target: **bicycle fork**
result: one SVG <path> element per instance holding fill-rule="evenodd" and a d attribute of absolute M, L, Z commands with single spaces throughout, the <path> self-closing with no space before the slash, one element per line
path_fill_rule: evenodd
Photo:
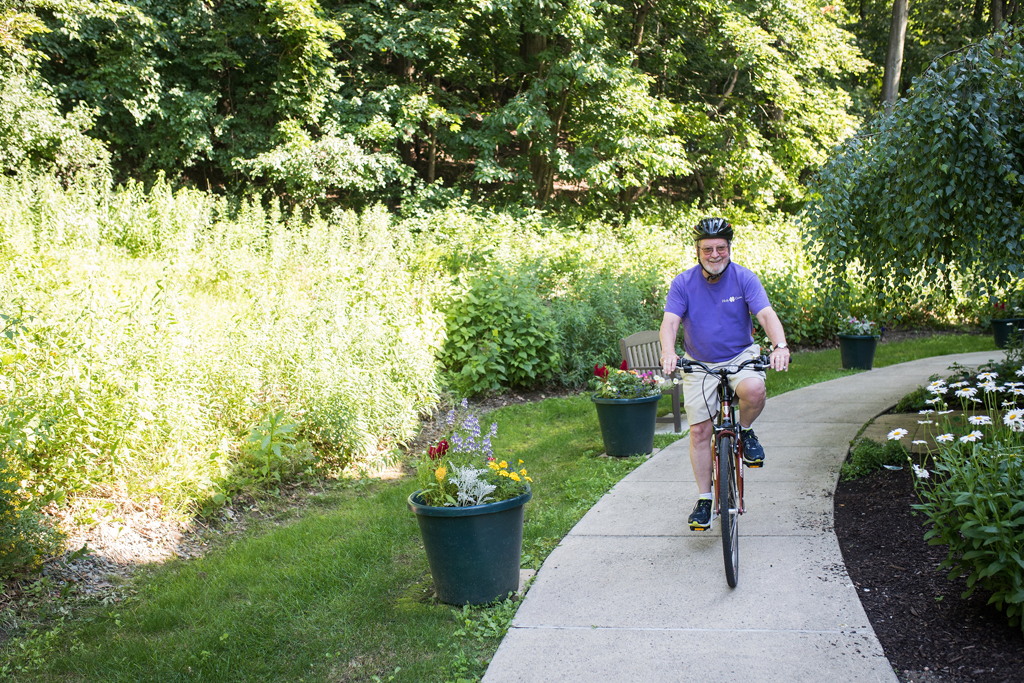
<path fill-rule="evenodd" d="M 714 478 L 714 493 L 716 512 L 719 517 L 722 513 L 719 504 L 721 498 L 719 489 L 722 481 L 719 469 L 718 446 L 720 437 L 725 436 L 733 437 L 734 452 L 729 456 L 733 458 L 737 481 L 738 513 L 742 515 L 745 511 L 744 502 L 744 473 L 742 457 L 743 449 L 742 440 L 738 430 L 730 429 L 734 425 L 739 425 L 731 421 L 732 415 L 731 404 L 727 402 L 722 402 L 720 420 L 716 426 L 713 440 L 714 446 L 712 454 Z"/>

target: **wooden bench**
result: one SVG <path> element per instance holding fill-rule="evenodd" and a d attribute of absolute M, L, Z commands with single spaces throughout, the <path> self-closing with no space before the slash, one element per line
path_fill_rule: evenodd
<path fill-rule="evenodd" d="M 651 330 L 638 332 L 619 341 L 620 351 L 628 370 L 633 370 L 639 372 L 653 372 L 658 375 L 662 375 L 660 332 Z M 674 423 L 674 430 L 677 434 L 682 432 L 682 415 L 680 398 L 682 386 L 681 382 L 662 390 L 663 395 L 668 394 L 672 395 L 672 415 L 657 417 L 657 422 Z M 678 370 L 668 379 L 679 378 Z"/>

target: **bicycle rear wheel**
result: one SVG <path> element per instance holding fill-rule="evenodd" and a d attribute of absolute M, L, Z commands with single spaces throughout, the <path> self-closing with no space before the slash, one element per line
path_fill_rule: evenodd
<path fill-rule="evenodd" d="M 716 453 L 719 474 L 718 491 L 718 505 L 720 513 L 720 523 L 726 578 L 729 586 L 735 589 L 738 579 L 738 536 L 739 500 L 734 450 L 735 446 L 734 437 L 724 435 L 718 439 Z"/>

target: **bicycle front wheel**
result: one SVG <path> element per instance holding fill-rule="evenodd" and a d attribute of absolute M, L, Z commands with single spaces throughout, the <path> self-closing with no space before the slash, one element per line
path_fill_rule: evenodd
<path fill-rule="evenodd" d="M 726 578 L 729 586 L 735 589 L 738 579 L 738 535 L 739 501 L 735 460 L 735 439 L 730 436 L 721 436 L 716 445 L 716 455 L 719 475 L 718 490 L 718 502 Z"/>

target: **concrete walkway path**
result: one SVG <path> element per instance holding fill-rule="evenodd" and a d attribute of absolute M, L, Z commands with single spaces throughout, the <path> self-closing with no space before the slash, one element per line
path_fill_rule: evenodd
<path fill-rule="evenodd" d="M 685 523 L 697 494 L 688 455 L 688 438 L 657 453 L 617 484 L 577 524 L 545 561 L 486 673 L 483 683 L 664 682 L 877 682 L 896 683 L 896 677 L 879 644 L 846 571 L 833 526 L 833 494 L 850 442 L 864 424 L 935 374 L 944 374 L 954 361 L 972 367 L 1003 355 L 999 351 L 925 359 L 865 372 L 794 391 L 770 399 L 755 428 L 767 455 L 764 469 L 746 471 L 745 513 L 740 519 L 740 578 L 735 590 L 726 585 L 719 532 L 691 533 Z"/>

